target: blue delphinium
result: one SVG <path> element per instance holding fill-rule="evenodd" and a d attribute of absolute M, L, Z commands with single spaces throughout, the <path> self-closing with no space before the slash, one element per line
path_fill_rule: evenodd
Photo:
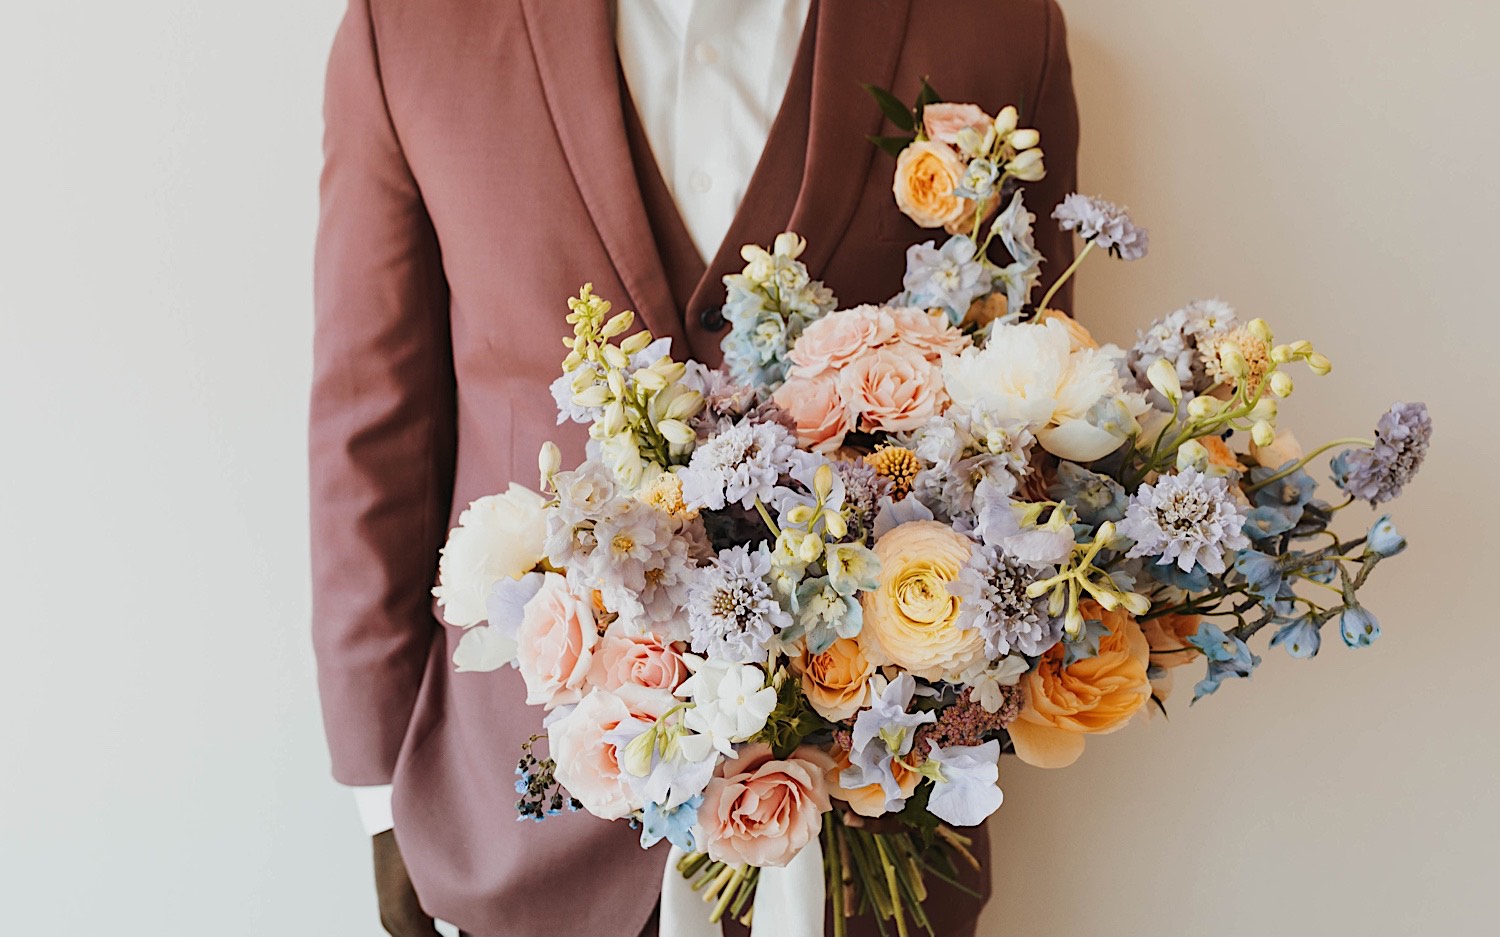
<path fill-rule="evenodd" d="M 704 797 L 700 794 L 671 809 L 664 808 L 657 804 L 649 802 L 644 805 L 641 826 L 641 844 L 643 848 L 648 848 L 665 839 L 685 853 L 691 853 L 696 849 L 693 827 L 697 819 L 698 809 Z"/>
<path fill-rule="evenodd" d="M 959 235 L 950 238 L 939 250 L 933 240 L 910 246 L 907 251 L 907 268 L 903 281 L 905 302 L 916 307 L 944 309 L 950 321 L 956 325 L 962 322 L 974 300 L 989 291 L 988 279 L 976 243 L 967 236 Z"/>
<path fill-rule="evenodd" d="M 1271 639 L 1270 647 L 1284 646 L 1291 657 L 1299 659 L 1311 658 L 1318 653 L 1320 646 L 1320 622 L 1311 616 L 1302 616 L 1282 626 Z"/>
<path fill-rule="evenodd" d="M 812 279 L 805 265 L 796 259 L 805 248 L 805 241 L 790 232 L 778 235 L 771 251 L 750 244 L 741 250 L 748 264 L 741 273 L 724 277 L 727 293 L 722 315 L 732 326 L 722 345 L 725 364 L 734 382 L 762 388 L 768 394 L 784 381 L 788 365 L 786 355 L 807 325 L 832 311 L 836 304 L 833 294 L 822 282 Z"/>
<path fill-rule="evenodd" d="M 1407 547 L 1407 541 L 1399 532 L 1389 515 L 1382 515 L 1372 526 L 1367 536 L 1366 543 L 1366 551 L 1384 558 L 1392 557 L 1402 552 Z"/>
<path fill-rule="evenodd" d="M 1378 621 L 1375 616 L 1358 604 L 1345 607 L 1340 616 L 1340 632 L 1346 644 L 1354 648 L 1366 647 L 1380 637 L 1381 631 Z"/>
<path fill-rule="evenodd" d="M 1207 676 L 1195 685 L 1193 702 L 1217 691 L 1222 680 L 1229 678 L 1248 678 L 1262 660 L 1251 652 L 1247 644 L 1237 636 L 1231 635 L 1206 620 L 1201 622 L 1196 633 L 1187 638 L 1187 642 L 1202 651 L 1208 662 Z"/>

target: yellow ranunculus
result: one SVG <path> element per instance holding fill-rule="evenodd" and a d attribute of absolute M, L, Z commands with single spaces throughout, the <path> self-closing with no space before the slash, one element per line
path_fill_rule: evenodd
<path fill-rule="evenodd" d="M 918 677 L 935 680 L 959 673 L 984 657 L 984 639 L 977 629 L 963 630 L 957 624 L 960 600 L 948 590 L 971 553 L 969 541 L 945 524 L 932 521 L 916 521 L 892 529 L 877 542 L 874 549 L 882 564 L 879 588 L 863 595 L 864 625 L 858 639 L 868 658 L 878 666 L 894 663 Z"/>
<path fill-rule="evenodd" d="M 1066 647 L 1060 643 L 1047 652 L 1021 683 L 1025 691 L 1025 704 L 1019 718 L 1008 728 L 1017 756 L 1025 763 L 1044 768 L 1065 767 L 1073 763 L 1083 751 L 1086 734 L 1106 734 L 1123 727 L 1151 696 L 1147 674 L 1150 647 L 1137 621 L 1123 610 L 1104 611 L 1094 602 L 1084 602 L 1081 608 L 1086 619 L 1102 620 L 1109 632 L 1100 639 L 1098 655 L 1065 667 Z"/>

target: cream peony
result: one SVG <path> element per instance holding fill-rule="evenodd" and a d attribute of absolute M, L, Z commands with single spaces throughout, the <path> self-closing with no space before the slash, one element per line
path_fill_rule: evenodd
<path fill-rule="evenodd" d="M 512 484 L 507 492 L 478 499 L 463 511 L 440 554 L 439 583 L 432 591 L 448 624 L 467 628 L 485 620 L 487 616 L 487 601 L 495 584 L 503 579 L 520 579 L 543 559 L 546 528 L 545 499 L 521 485 Z"/>
<path fill-rule="evenodd" d="M 1042 323 L 995 326 L 985 346 L 943 359 L 943 381 L 955 407 L 969 408 L 983 403 L 996 416 L 1030 422 L 1042 447 L 1060 458 L 1086 463 L 1109 455 L 1127 439 L 1129 430 L 1117 420 L 1105 420 L 1101 426 L 1089 421 L 1090 412 L 1100 401 L 1120 400 L 1132 416 L 1145 411 L 1144 400 L 1125 393 L 1114 359 L 1104 350 L 1076 347 L 1072 331 L 1062 322 L 1052 318 Z"/>
<path fill-rule="evenodd" d="M 876 665 L 895 664 L 924 679 L 939 680 L 963 672 L 984 659 L 984 639 L 978 629 L 963 629 L 958 624 L 960 600 L 948 590 L 969 557 L 972 543 L 945 523 L 928 520 L 901 524 L 880 537 L 874 549 L 881 562 L 881 578 L 876 590 L 862 594 L 864 625 L 857 639 L 866 656 Z"/>

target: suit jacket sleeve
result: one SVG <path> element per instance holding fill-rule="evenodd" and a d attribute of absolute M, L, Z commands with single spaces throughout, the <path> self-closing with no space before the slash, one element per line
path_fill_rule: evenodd
<path fill-rule="evenodd" d="M 430 610 L 430 591 L 450 506 L 455 440 L 455 396 L 446 286 L 434 231 L 387 108 L 369 0 L 352 0 L 334 42 L 327 78 L 325 110 L 325 157 L 315 269 L 314 371 L 309 432 L 314 646 L 334 776 L 345 784 L 372 785 L 389 783 L 438 626 Z"/>
<path fill-rule="evenodd" d="M 1047 173 L 1042 182 L 1026 186 L 1026 205 L 1037 217 L 1035 241 L 1046 262 L 1042 268 L 1042 280 L 1034 300 L 1039 302 L 1044 292 L 1075 258 L 1074 235 L 1060 230 L 1050 214 L 1066 195 L 1078 190 L 1077 160 L 1079 143 L 1079 119 L 1067 46 L 1066 28 L 1061 9 L 1055 0 L 1045 0 L 1046 12 L 1045 51 L 1035 93 L 1030 97 L 1031 105 L 1022 107 L 1021 124 L 1033 126 L 1040 131 Z M 1072 282 L 1063 287 L 1049 305 L 1072 313 Z"/>

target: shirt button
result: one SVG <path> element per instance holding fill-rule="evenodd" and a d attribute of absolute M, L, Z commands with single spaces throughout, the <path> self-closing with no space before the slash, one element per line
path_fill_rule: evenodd
<path fill-rule="evenodd" d="M 700 323 L 705 330 L 715 332 L 722 330 L 727 323 L 722 313 L 722 306 L 711 306 L 702 310 L 699 317 Z"/>
<path fill-rule="evenodd" d="M 707 66 L 716 62 L 718 58 L 718 54 L 715 48 L 709 42 L 698 42 L 694 47 L 693 53 L 695 59 L 699 64 Z"/>
<path fill-rule="evenodd" d="M 692 190 L 697 193 L 706 193 L 712 188 L 713 182 L 712 177 L 707 173 L 701 170 L 696 170 L 689 176 L 689 185 Z"/>

